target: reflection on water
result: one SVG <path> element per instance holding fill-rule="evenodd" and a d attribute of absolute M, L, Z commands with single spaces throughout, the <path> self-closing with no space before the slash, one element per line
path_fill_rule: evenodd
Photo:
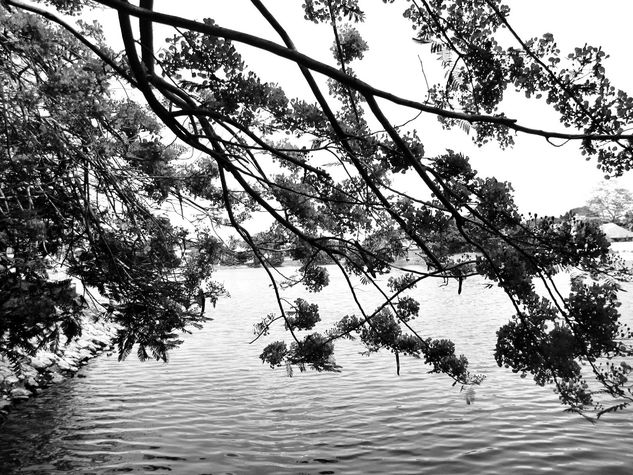
<path fill-rule="evenodd" d="M 496 329 L 512 312 L 502 293 L 485 289 L 485 282 L 473 278 L 458 297 L 455 287 L 427 283 L 415 291 L 422 303 L 417 327 L 425 336 L 454 338 L 459 351 L 469 356 L 472 370 L 488 374 L 485 383 L 472 394 L 462 392 L 445 377 L 429 373 L 421 361 L 403 359 L 401 377 L 395 375 L 395 363 L 389 353 L 362 357 L 355 342 L 337 343 L 337 363 L 344 367 L 341 374 L 296 373 L 289 379 L 283 369 L 273 371 L 261 365 L 258 356 L 263 346 L 280 335 L 275 333 L 249 346 L 254 322 L 277 309 L 263 272 L 241 269 L 219 272 L 218 279 L 224 281 L 233 298 L 220 301 L 207 328 L 188 337 L 182 348 L 173 353 L 169 364 L 128 360 L 119 364 L 114 356 L 97 358 L 81 371 L 83 378 L 70 379 L 25 403 L 0 428 L 0 473 L 54 474 L 59 473 L 170 473 L 179 474 L 262 473 L 509 473 L 631 473 L 633 413 L 614 414 L 596 426 L 563 411 L 552 391 L 496 367 L 492 354 Z M 342 281 L 334 276 L 332 285 L 321 294 L 308 296 L 319 304 L 325 320 L 354 311 Z M 375 297 L 365 287 L 358 287 L 364 301 L 370 303 Z"/>

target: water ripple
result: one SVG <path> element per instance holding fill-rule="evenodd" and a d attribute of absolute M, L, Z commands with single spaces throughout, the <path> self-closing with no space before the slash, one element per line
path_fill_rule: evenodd
<path fill-rule="evenodd" d="M 577 416 L 564 413 L 551 389 L 538 388 L 531 382 L 496 367 L 491 355 L 496 328 L 512 313 L 503 296 L 495 290 L 485 291 L 483 282 L 473 279 L 459 297 L 455 288 L 426 285 L 418 291 L 423 297 L 418 330 L 429 336 L 454 338 L 459 351 L 469 355 L 473 369 L 487 374 L 487 381 L 476 390 L 474 402 L 467 405 L 464 392 L 451 387 L 446 377 L 429 373 L 419 360 L 402 360 L 402 376 L 395 375 L 395 363 L 389 354 L 360 356 L 361 348 L 350 342 L 337 343 L 337 361 L 345 368 L 341 374 L 297 373 L 289 379 L 283 370 L 271 370 L 259 364 L 258 355 L 266 341 L 274 341 L 281 333 L 275 330 L 267 340 L 248 346 L 253 323 L 276 308 L 261 272 L 248 270 L 236 270 L 220 274 L 233 297 L 213 309 L 214 320 L 203 330 L 186 337 L 186 344 L 173 354 L 169 364 L 129 360 L 119 364 L 114 356 L 97 358 L 81 371 L 83 376 L 51 388 L 13 412 L 0 429 L 0 473 L 63 474 L 172 473 L 176 474 L 265 473 L 405 473 L 572 473 L 631 473 L 630 435 L 633 431 L 631 412 L 615 415 L 594 427 Z M 330 288 L 316 299 L 326 320 L 354 312 L 343 287 L 335 277 Z M 370 302 L 372 296 L 363 292 L 363 299 Z"/>

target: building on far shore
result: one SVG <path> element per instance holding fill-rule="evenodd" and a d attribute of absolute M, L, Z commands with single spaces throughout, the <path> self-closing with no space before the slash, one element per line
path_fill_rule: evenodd
<path fill-rule="evenodd" d="M 625 228 L 614 223 L 608 223 L 600 225 L 600 229 L 604 232 L 607 237 L 612 243 L 617 242 L 633 242 L 633 232 L 628 230 Z"/>
<path fill-rule="evenodd" d="M 611 249 L 619 254 L 621 258 L 627 261 L 633 261 L 633 233 L 625 228 L 614 223 L 607 223 L 600 225 L 600 228 L 605 234 L 611 243 Z"/>

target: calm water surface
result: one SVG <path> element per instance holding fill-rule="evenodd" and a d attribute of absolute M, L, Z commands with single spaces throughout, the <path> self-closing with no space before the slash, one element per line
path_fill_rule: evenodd
<path fill-rule="evenodd" d="M 431 374 L 419 360 L 403 359 L 399 378 L 391 354 L 360 356 L 361 346 L 352 342 L 337 343 L 337 362 L 344 367 L 341 374 L 295 373 L 294 377 L 261 365 L 258 355 L 267 342 L 276 340 L 276 333 L 249 346 L 253 324 L 276 307 L 262 270 L 236 269 L 217 273 L 233 297 L 220 301 L 212 313 L 214 320 L 202 330 L 186 337 L 185 345 L 173 353 L 169 364 L 138 361 L 132 357 L 120 364 L 114 356 L 96 358 L 76 376 L 21 405 L 0 428 L 0 474 L 18 473 L 39 474 L 75 473 L 79 474 L 154 473 L 194 474 L 251 473 L 386 473 L 390 474 L 559 473 L 633 474 L 633 410 L 606 418 L 596 426 L 563 411 L 552 391 L 496 367 L 492 354 L 496 329 L 513 313 L 504 296 L 480 279 L 469 280 L 459 296 L 454 286 L 428 282 L 413 293 L 423 301 L 417 328 L 427 336 L 453 338 L 459 351 L 469 356 L 472 371 L 488 374 L 485 382 L 476 392 L 476 403 L 467 406 L 463 393 L 444 376 Z M 311 300 L 318 302 L 325 320 L 354 312 L 342 280 L 333 275 L 333 285 Z M 633 299 L 625 292 L 622 312 L 630 322 Z M 358 286 L 362 299 L 370 304 L 375 298 L 366 287 Z M 289 295 L 293 299 L 302 293 L 294 289 Z"/>

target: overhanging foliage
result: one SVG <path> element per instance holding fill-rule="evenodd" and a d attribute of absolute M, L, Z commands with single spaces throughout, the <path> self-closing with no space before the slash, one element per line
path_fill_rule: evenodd
<path fill-rule="evenodd" d="M 140 90 L 147 106 L 183 145 L 202 154 L 185 172 L 169 167 L 170 149 L 124 132 L 137 122 L 110 123 L 118 107 L 112 100 L 107 114 L 81 110 L 81 132 L 92 112 L 110 137 L 107 150 L 82 151 L 71 164 L 85 177 L 60 187 L 72 192 L 69 218 L 51 212 L 50 223 L 78 222 L 82 227 L 60 239 L 63 244 L 86 242 L 72 269 L 128 305 L 120 313 L 131 340 L 122 339 L 123 354 L 141 334 L 155 345 L 189 320 L 183 295 L 190 295 L 196 285 L 183 289 L 180 280 L 163 280 L 163 274 L 179 264 L 171 253 L 177 236 L 167 222 L 152 218 L 145 200 L 161 201 L 173 197 L 190 202 L 214 224 L 226 224 L 235 229 L 267 271 L 279 303 L 279 315 L 267 316 L 257 330 L 263 335 L 276 320 L 283 320 L 294 343 L 275 342 L 265 347 L 261 358 L 269 364 L 334 369 L 332 342 L 356 333 L 369 351 L 386 350 L 419 358 L 461 384 L 478 384 L 482 377 L 469 373 L 467 359 L 455 353 L 454 343 L 417 334 L 411 324 L 419 305 L 404 293 L 426 278 L 465 280 L 476 272 L 499 284 L 513 304 L 516 314 L 499 330 L 495 358 L 514 371 L 532 374 L 538 384 L 554 383 L 564 404 L 577 411 L 595 410 L 597 414 L 633 403 L 628 363 L 616 364 L 631 356 L 630 331 L 619 324 L 617 285 L 609 273 L 615 269 L 605 236 L 592 224 L 570 218 L 525 218 L 513 203 L 511 184 L 478 176 L 465 156 L 450 149 L 441 156 L 428 156 L 415 129 L 393 125 L 378 101 L 385 101 L 437 116 L 446 127 L 469 128 L 477 144 L 495 140 L 503 147 L 511 146 L 517 132 L 578 142 L 581 154 L 594 159 L 606 174 L 619 175 L 630 168 L 632 161 L 631 135 L 624 132 L 632 123 L 633 99 L 611 86 L 603 67 L 605 52 L 589 45 L 561 54 L 552 35 L 523 41 L 509 25 L 509 9 L 497 0 L 425 0 L 408 2 L 404 14 L 416 30 L 417 40 L 439 55 L 447 75 L 447 82 L 433 86 L 424 104 L 376 88 L 356 76 L 350 64 L 361 59 L 368 46 L 353 25 L 364 20 L 361 2 L 354 0 L 305 0 L 303 21 L 330 24 L 335 67 L 298 52 L 286 31 L 260 0 L 251 2 L 279 35 L 279 43 L 217 25 L 212 19 L 194 20 L 156 11 L 152 1 L 97 0 L 92 3 L 117 11 L 125 55 L 122 61 L 104 46 L 104 40 L 72 26 L 61 15 L 79 12 L 85 1 L 41 1 L 58 9 L 59 15 L 17 0 L 4 0 L 8 12 L 27 11 L 60 25 L 83 43 L 81 56 L 96 74 L 85 79 L 88 88 L 115 76 Z M 326 333 L 298 334 L 298 330 L 311 331 L 320 319 L 308 302 L 284 302 L 280 280 L 270 259 L 272 251 L 293 249 L 303 264 L 297 282 L 316 292 L 329 282 L 322 261 L 341 268 L 357 301 L 350 276 L 357 275 L 384 294 L 384 303 L 377 309 L 358 308 L 358 315 L 345 316 Z M 262 81 L 242 60 L 236 45 L 246 44 L 296 63 L 313 98 L 288 98 L 280 86 Z M 530 97 L 543 97 L 577 133 L 537 130 L 498 112 L 505 92 L 512 88 Z M 389 272 L 404 252 L 405 243 L 412 243 L 422 251 L 428 270 L 409 268 L 404 276 L 391 281 L 389 293 L 376 284 L 375 276 Z M 94 219 L 85 190 L 94 187 L 111 199 L 110 216 L 124 214 L 123 224 L 104 229 L 105 219 Z M 433 196 L 427 201 L 394 186 L 394 177 L 403 172 L 414 177 Z M 244 222 L 261 210 L 275 221 L 269 232 L 252 236 Z M 562 295 L 553 280 L 557 272 L 576 267 L 570 295 Z M 163 47 L 155 47 L 154 25 L 172 26 L 174 34 Z M 515 47 L 504 47 L 494 39 L 501 28 L 515 38 Z M 135 172 L 131 175 L 102 164 L 117 159 Z M 164 303 L 158 312 L 141 298 L 148 295 Z M 159 133 L 140 107 L 148 133 Z M 316 74 L 328 77 L 329 92 L 322 89 Z M 336 173 L 322 165 L 324 155 L 337 166 Z M 92 129 L 77 139 L 94 141 L 97 131 Z M 457 261 L 453 255 L 467 251 L 476 257 Z M 77 44 L 61 45 L 60 60 Z M 537 295 L 534 281 L 541 281 L 546 295 Z M 131 275 L 113 279 L 123 268 Z M 194 268 L 205 278 L 205 264 Z M 1 153 L 11 155 L 13 144 Z"/>

